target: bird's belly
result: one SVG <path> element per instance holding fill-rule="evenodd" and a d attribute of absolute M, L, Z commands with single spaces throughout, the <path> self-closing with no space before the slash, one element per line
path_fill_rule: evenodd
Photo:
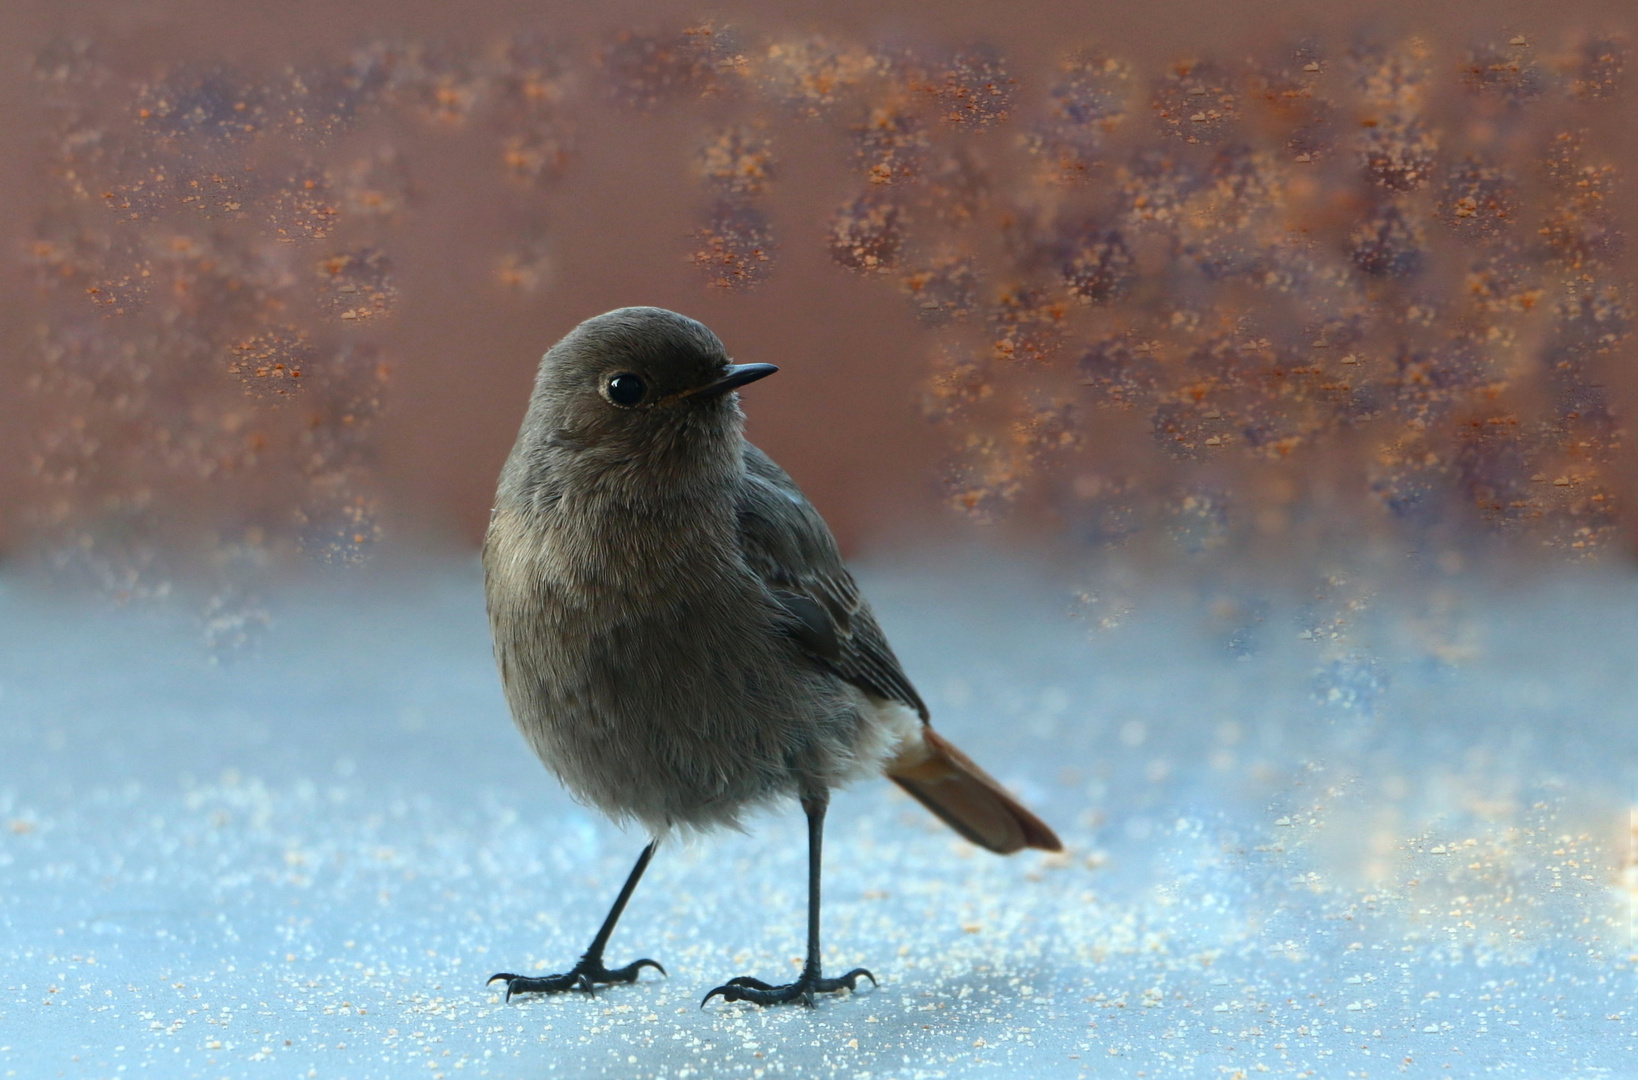
<path fill-rule="evenodd" d="M 641 603 L 570 604 L 539 597 L 528 605 L 535 618 L 495 620 L 497 653 L 514 720 L 540 758 L 576 796 L 619 818 L 635 818 L 652 827 L 729 823 L 751 805 L 794 792 L 807 771 L 834 772 L 831 760 L 851 755 L 861 721 L 857 695 L 832 677 L 809 666 L 764 622 L 744 616 L 761 610 L 751 603 L 723 604 L 720 590 L 712 596 L 648 597 Z"/>

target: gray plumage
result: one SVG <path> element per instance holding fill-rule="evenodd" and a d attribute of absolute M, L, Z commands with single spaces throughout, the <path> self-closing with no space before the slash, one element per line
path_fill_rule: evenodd
<path fill-rule="evenodd" d="M 568 972 L 545 976 L 497 972 L 511 996 L 632 982 L 659 962 L 647 957 L 610 970 L 604 948 L 665 832 L 735 823 L 746 810 L 778 797 L 797 796 L 808 819 L 807 955 L 799 978 L 777 987 L 750 976 L 737 976 L 705 995 L 769 1006 L 876 982 L 864 967 L 825 978 L 820 957 L 821 838 L 830 788 L 878 767 L 960 834 L 997 853 L 1061 846 L 1049 828 L 927 724 L 927 713 L 844 566 L 828 528 L 787 474 L 745 439 L 735 388 L 776 370 L 766 364 L 732 365 L 717 336 L 695 321 L 660 308 L 625 308 L 583 322 L 544 356 L 520 434 L 503 470 L 483 553 L 489 614 L 503 685 L 515 722 L 540 757 L 575 795 L 618 819 L 637 820 L 653 833 L 588 949 Z"/>
<path fill-rule="evenodd" d="M 743 436 L 743 417 L 734 392 L 699 393 L 733 368 L 717 335 L 692 319 L 658 308 L 625 308 L 583 322 L 543 357 L 519 437 L 504 467 L 483 552 L 488 607 L 501 677 L 515 722 L 538 755 L 575 795 L 618 819 L 636 820 L 658 835 L 670 828 L 734 824 L 747 809 L 783 796 L 811 797 L 873 768 L 915 735 L 927 713 L 845 567 L 828 528 L 791 479 Z M 627 374 L 640 378 L 646 396 L 631 406 L 614 400 L 611 379 Z"/>

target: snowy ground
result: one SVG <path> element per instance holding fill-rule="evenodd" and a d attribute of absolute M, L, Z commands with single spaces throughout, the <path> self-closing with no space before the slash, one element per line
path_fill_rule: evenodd
<path fill-rule="evenodd" d="M 611 961 L 654 955 L 670 970 L 634 986 L 504 1004 L 483 981 L 493 970 L 560 970 L 581 951 L 641 844 L 565 798 L 512 731 L 492 669 L 475 568 L 464 562 L 296 588 L 267 598 L 273 625 L 251 651 L 214 663 L 196 622 L 170 613 L 80 605 L 0 582 L 0 1075 L 24 1077 L 895 1076 L 1631 1076 L 1638 1037 L 1638 661 L 1638 584 L 1611 574 L 1568 573 L 1505 593 L 1475 577 L 1402 600 L 1335 587 L 1326 597 L 1153 596 L 1079 604 L 1026 571 L 947 567 L 866 575 L 885 625 L 946 734 L 1025 795 L 1066 838 L 1067 856 L 998 859 L 966 846 L 882 782 L 837 797 L 827 838 L 827 966 L 870 965 L 882 986 L 801 1010 L 698 1004 L 727 975 L 794 973 L 802 925 L 802 825 L 794 808 L 739 834 L 662 850 L 612 943 Z"/>

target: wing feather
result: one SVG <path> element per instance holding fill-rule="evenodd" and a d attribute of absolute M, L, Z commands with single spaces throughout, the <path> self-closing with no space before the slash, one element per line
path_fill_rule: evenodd
<path fill-rule="evenodd" d="M 874 696 L 906 704 L 926 721 L 929 712 L 898 661 L 842 560 L 834 539 L 824 521 L 788 475 L 764 453 L 747 442 L 745 451 L 746 479 L 741 489 L 738 510 L 740 544 L 746 564 L 761 577 L 772 598 L 789 615 L 789 634 L 811 661 Z"/>

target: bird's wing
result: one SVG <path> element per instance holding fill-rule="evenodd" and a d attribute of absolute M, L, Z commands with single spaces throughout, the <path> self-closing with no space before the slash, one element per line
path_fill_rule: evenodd
<path fill-rule="evenodd" d="M 787 474 L 765 454 L 747 442 L 745 455 L 746 477 L 738 501 L 739 538 L 743 556 L 787 616 L 786 631 L 811 659 L 837 676 L 874 696 L 906 704 L 926 720 L 929 712 L 900 665 L 841 558 L 837 545 L 824 521 Z"/>

